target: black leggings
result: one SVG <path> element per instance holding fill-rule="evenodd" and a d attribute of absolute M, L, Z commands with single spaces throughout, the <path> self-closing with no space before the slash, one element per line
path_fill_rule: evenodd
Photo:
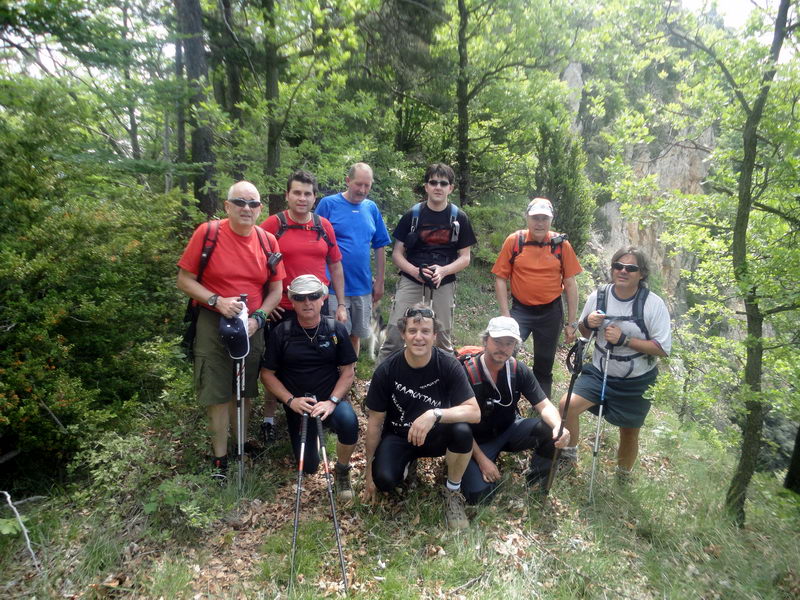
<path fill-rule="evenodd" d="M 464 454 L 471 452 L 473 439 L 471 427 L 467 423 L 438 424 L 429 431 L 423 446 L 413 446 L 405 436 L 388 433 L 383 436 L 376 450 L 372 465 L 373 480 L 377 488 L 382 491 L 390 491 L 402 483 L 406 467 L 413 459 L 421 457 L 437 457 L 444 456 L 448 450 L 453 453 Z"/>

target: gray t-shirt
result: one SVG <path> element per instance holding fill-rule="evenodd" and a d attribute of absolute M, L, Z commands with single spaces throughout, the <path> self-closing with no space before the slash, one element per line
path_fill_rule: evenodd
<path fill-rule="evenodd" d="M 643 317 L 651 339 L 657 342 L 665 353 L 669 355 L 671 348 L 671 337 L 670 316 L 664 301 L 652 291 L 648 295 L 644 306 Z M 618 361 L 612 359 L 608 368 L 608 375 L 614 377 L 637 377 L 653 369 L 657 362 L 657 356 L 643 355 L 628 361 Z M 631 316 L 633 311 L 634 297 L 622 301 L 613 294 L 613 286 L 609 286 L 607 296 L 605 313 L 610 316 Z M 616 324 L 625 335 L 633 338 L 646 339 L 645 335 L 633 320 L 613 320 L 605 321 L 596 334 L 601 346 L 606 347 L 604 332 L 606 324 Z M 596 309 L 597 289 L 588 297 L 580 317 L 581 321 Z M 593 354 L 593 364 L 598 370 L 602 371 L 606 353 L 598 349 Z M 612 355 L 627 356 L 638 354 L 633 348 L 613 346 Z"/>

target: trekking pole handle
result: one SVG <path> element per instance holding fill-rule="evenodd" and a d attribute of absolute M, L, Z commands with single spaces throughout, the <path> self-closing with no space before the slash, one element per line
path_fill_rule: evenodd
<path fill-rule="evenodd" d="M 245 307 L 246 308 L 247 308 L 247 304 L 248 294 L 240 294 L 239 301 L 243 303 Z"/>

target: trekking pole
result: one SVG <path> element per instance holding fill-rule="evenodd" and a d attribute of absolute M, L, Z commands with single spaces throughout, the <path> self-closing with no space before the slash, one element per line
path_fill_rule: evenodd
<path fill-rule="evenodd" d="M 603 417 L 607 379 L 608 366 L 610 361 L 611 348 L 611 344 L 606 341 L 606 361 L 604 366 L 600 397 L 600 404 L 598 412 L 598 420 L 596 428 L 596 432 L 593 449 L 593 455 L 590 482 L 589 495 L 589 500 L 593 502 L 593 486 L 595 478 L 596 465 L 600 442 L 604 424 Z"/>
<path fill-rule="evenodd" d="M 244 438 L 245 434 L 244 419 L 244 407 L 243 398 L 245 391 L 245 362 L 246 358 L 241 358 L 235 363 L 236 375 L 236 386 L 237 430 L 237 451 L 239 459 L 238 480 L 238 493 L 241 498 L 243 489 L 244 471 Z M 244 305 L 246 312 L 247 308 L 247 294 L 240 294 L 240 300 Z"/>
<path fill-rule="evenodd" d="M 588 339 L 579 337 L 568 354 L 566 360 L 567 367 L 571 374 L 565 403 L 558 434 L 557 440 L 560 439 L 565 428 L 565 423 L 575 383 L 582 370 L 584 351 L 591 341 L 594 331 Z M 556 446 L 544 490 L 545 496 L 549 494 L 557 468 L 558 461 L 562 449 Z"/>
<path fill-rule="evenodd" d="M 295 506 L 294 524 L 291 553 L 290 572 L 290 578 L 289 585 L 290 589 L 293 587 L 295 579 L 295 559 L 301 497 L 301 490 L 303 475 L 304 457 L 307 433 L 309 413 L 304 412 L 302 416 L 300 436 L 300 451 L 298 461 L 298 470 Z"/>
<path fill-rule="evenodd" d="M 322 459 L 323 465 L 331 508 L 336 541 L 337 544 L 345 596 L 348 590 L 346 569 L 340 535 L 333 489 L 325 444 L 323 425 L 321 417 L 317 414 L 316 421 L 318 436 L 317 442 Z"/>

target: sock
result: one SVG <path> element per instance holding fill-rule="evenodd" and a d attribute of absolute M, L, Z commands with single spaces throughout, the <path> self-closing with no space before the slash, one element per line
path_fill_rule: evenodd
<path fill-rule="evenodd" d="M 577 445 L 575 446 L 569 446 L 565 447 L 561 450 L 561 454 L 567 457 L 576 458 L 577 456 Z"/>
<path fill-rule="evenodd" d="M 453 482 L 448 478 L 446 482 L 446 488 L 451 491 L 460 491 L 461 483 L 461 481 L 455 482 Z"/>
<path fill-rule="evenodd" d="M 264 417 L 263 419 L 263 423 L 270 424 L 274 424 L 274 417 Z"/>

